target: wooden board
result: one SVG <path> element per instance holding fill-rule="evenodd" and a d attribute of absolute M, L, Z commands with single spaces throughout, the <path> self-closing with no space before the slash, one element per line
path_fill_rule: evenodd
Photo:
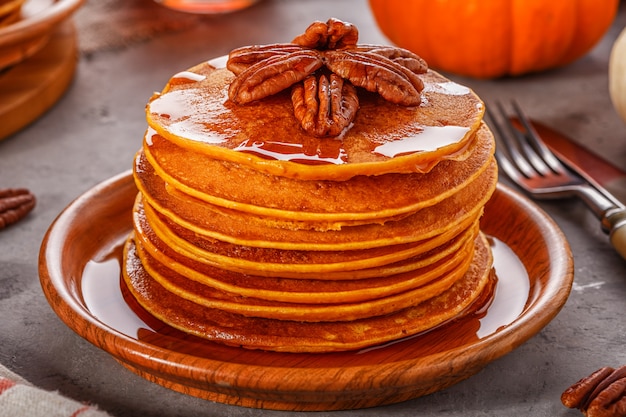
<path fill-rule="evenodd" d="M 5 139 L 36 120 L 59 100 L 71 83 L 77 63 L 77 45 L 76 32 L 72 21 L 68 20 L 60 25 L 53 33 L 47 45 L 34 55 L 19 64 L 0 72 L 0 129 L 0 140 Z"/>

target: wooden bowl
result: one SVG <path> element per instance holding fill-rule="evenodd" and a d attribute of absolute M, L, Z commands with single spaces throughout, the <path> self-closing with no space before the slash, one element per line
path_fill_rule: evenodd
<path fill-rule="evenodd" d="M 22 18 L 17 22 L 4 27 L 0 29 L 0 70 L 16 64 L 33 55 L 45 46 L 58 25 L 67 19 L 83 4 L 85 0 L 27 0 L 22 7 Z"/>
<path fill-rule="evenodd" d="M 17 132 L 38 118 L 54 105 L 60 99 L 72 82 L 77 64 L 77 45 L 76 32 L 71 19 L 60 24 L 53 32 L 45 47 L 29 58 L 4 70 L 0 75 L 0 132 L 0 141 Z"/>
<path fill-rule="evenodd" d="M 220 345 L 181 333 L 155 320 L 126 296 L 120 280 L 121 246 L 131 229 L 131 208 L 137 191 L 130 173 L 124 173 L 97 186 L 74 201 L 59 215 L 46 234 L 41 248 L 39 266 L 41 283 L 47 299 L 60 318 L 79 335 L 112 355 L 124 366 L 147 379 L 177 391 L 214 401 L 250 407 L 287 410 L 328 410 L 364 408 L 408 400 L 445 388 L 473 375 L 489 363 L 516 348 L 544 327 L 559 311 L 568 297 L 573 279 L 573 262 L 568 243 L 554 222 L 532 202 L 500 184 L 492 200 L 488 203 L 482 224 L 483 229 L 495 242 L 496 272 L 503 290 L 509 285 L 509 299 L 499 300 L 498 290 L 493 304 L 483 316 L 466 317 L 419 336 L 377 347 L 358 351 L 321 354 L 297 354 L 254 351 Z M 520 307 L 507 319 L 491 311 L 498 302 L 509 313 L 515 304 Z M 505 264 L 498 264 L 503 252 L 498 252 L 503 246 L 511 252 Z M 518 262 L 523 280 L 513 277 L 513 262 Z"/>

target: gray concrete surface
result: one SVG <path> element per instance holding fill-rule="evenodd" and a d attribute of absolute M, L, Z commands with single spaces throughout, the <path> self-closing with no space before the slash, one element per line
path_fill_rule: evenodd
<path fill-rule="evenodd" d="M 95 403 L 115 416 L 278 416 L 299 414 L 249 409 L 213 403 L 180 394 L 149 382 L 121 367 L 112 357 L 75 334 L 59 320 L 46 301 L 39 285 L 37 258 L 43 235 L 58 213 L 76 197 L 107 178 L 129 169 L 145 128 L 144 105 L 152 92 L 161 88 L 170 75 L 203 60 L 222 54 L 239 45 L 282 41 L 298 33 L 313 19 L 326 20 L 330 15 L 358 24 L 363 43 L 388 43 L 376 27 L 365 0 L 333 0 L 313 1 L 266 0 L 248 10 L 216 19 L 201 19 L 186 29 L 113 50 L 81 55 L 74 84 L 56 106 L 29 127 L 0 143 L 0 187 L 28 187 L 38 196 L 38 205 L 28 218 L 0 232 L 0 363 L 44 389 L 55 390 L 78 400 Z M 601 366 L 626 364 L 626 263 L 613 252 L 594 217 L 577 201 L 558 201 L 539 204 L 563 229 L 575 256 L 575 284 L 570 297 L 560 314 L 530 341 L 490 365 L 475 376 L 448 389 L 426 397 L 394 405 L 359 411 L 307 413 L 322 416 L 411 416 L 418 415 L 459 416 L 577 416 L 581 413 L 563 408 L 558 397 L 568 385 Z M 517 99 L 533 118 L 562 130 L 620 166 L 626 167 L 626 125 L 611 107 L 607 86 L 608 56 L 613 41 L 626 22 L 625 6 L 605 39 L 588 56 L 564 68 L 519 78 L 482 81 L 450 76 L 455 80 L 471 87 L 486 101 Z"/>

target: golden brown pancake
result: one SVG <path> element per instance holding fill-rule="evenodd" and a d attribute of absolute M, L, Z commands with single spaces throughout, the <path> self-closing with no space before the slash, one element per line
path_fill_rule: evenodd
<path fill-rule="evenodd" d="M 317 279 L 342 279 L 341 275 L 332 272 L 364 270 L 371 271 L 375 268 L 380 268 L 372 276 L 388 275 L 380 267 L 389 265 L 394 266 L 408 260 L 419 262 L 419 267 L 425 266 L 458 249 L 464 240 L 474 238 L 470 236 L 478 226 L 478 219 L 470 219 L 438 237 L 412 243 L 385 246 L 368 249 L 318 251 L 314 250 L 294 250 L 288 251 L 275 248 L 258 248 L 231 244 L 205 238 L 174 225 L 166 226 L 148 213 L 152 210 L 138 201 L 135 208 L 135 230 L 141 240 L 150 241 L 148 244 L 155 246 L 155 250 L 171 253 L 172 258 L 193 259 L 208 266 L 215 265 L 221 269 L 229 269 L 225 266 L 232 263 L 235 271 L 244 265 L 236 260 L 251 261 L 257 263 L 292 265 L 301 271 L 290 271 L 286 268 L 280 268 L 277 272 L 282 277 L 302 277 L 321 276 Z M 196 256 L 164 241 L 161 237 L 173 234 L 187 241 L 186 245 L 196 245 L 207 253 L 206 257 Z M 359 279 L 365 277 L 356 273 L 343 279 Z M 164 234 L 155 231 L 169 226 L 170 230 Z M 297 265 L 311 265 L 310 271 L 306 268 L 298 268 Z M 206 252 L 207 247 L 214 247 L 217 252 Z M 254 268 L 255 271 L 272 270 L 269 268 Z M 224 257 L 232 257 L 233 261 L 225 261 Z"/>
<path fill-rule="evenodd" d="M 234 162 L 258 171 L 282 177 L 302 179 L 343 180 L 359 175 L 379 175 L 387 173 L 427 172 L 444 159 L 461 160 L 468 156 L 465 147 L 479 127 L 484 111 L 483 102 L 470 90 L 452 82 L 434 71 L 429 71 L 421 77 L 425 85 L 421 106 L 405 107 L 390 103 L 377 95 L 365 92 L 361 94 L 359 112 L 353 127 L 342 138 L 319 138 L 306 134 L 294 120 L 292 104 L 287 91 L 244 106 L 236 105 L 228 100 L 227 87 L 233 79 L 233 73 L 220 67 L 219 60 L 200 64 L 172 78 L 163 91 L 152 98 L 147 107 L 148 125 L 160 135 L 180 146 L 219 160 Z M 391 114 L 395 123 L 388 123 Z"/>
<path fill-rule="evenodd" d="M 334 303 L 284 302 L 241 296 L 237 294 L 229 293 L 192 281 L 159 263 L 146 252 L 138 251 L 143 267 L 150 276 L 169 291 L 180 297 L 209 308 L 215 308 L 247 316 L 258 317 L 281 320 L 293 320 L 305 322 L 330 321 L 349 321 L 369 317 L 384 315 L 412 306 L 436 296 L 447 290 L 464 274 L 472 260 L 473 246 L 469 244 L 459 255 L 459 263 L 446 266 L 443 271 L 435 269 L 436 279 L 426 273 L 433 272 L 432 268 L 421 271 L 424 279 L 430 278 L 429 282 L 403 292 L 393 294 L 380 298 L 374 286 L 371 291 L 364 291 L 354 294 L 350 294 L 344 300 L 339 293 L 340 302 Z M 350 295 L 360 298 L 365 294 L 376 298 L 353 301 L 348 301 Z M 394 285 L 381 288 L 381 294 L 390 289 L 392 293 L 396 289 Z M 320 294 L 308 293 L 309 298 Z M 403 283 L 407 285 L 412 282 L 407 279 Z M 419 283 L 420 277 L 413 282 Z"/>
<path fill-rule="evenodd" d="M 176 145 L 150 130 L 146 134 L 146 143 L 140 156 L 143 164 L 149 163 L 153 171 L 173 189 L 206 202 L 212 205 L 244 212 L 254 215 L 316 225 L 326 222 L 326 228 L 338 228 L 342 226 L 397 218 L 435 204 L 453 194 L 474 180 L 488 168 L 494 145 L 493 138 L 487 127 L 483 126 L 468 145 L 471 153 L 463 164 L 457 164 L 451 161 L 443 161 L 426 174 L 390 174 L 374 176 L 358 176 L 345 181 L 300 180 L 274 176 L 226 161 L 221 161 Z M 254 192 L 260 187 L 272 187 L 272 193 Z M 379 203 L 376 197 L 384 192 L 388 197 Z M 317 229 L 325 228 L 320 224 Z"/>
<path fill-rule="evenodd" d="M 484 290 L 490 291 L 495 279 L 491 267 L 492 259 L 487 240 L 481 235 L 476 241 L 476 248 L 471 266 L 463 277 L 455 282 L 449 290 L 429 300 L 391 314 L 350 321 L 306 322 L 248 317 L 216 308 L 209 308 L 180 297 L 169 291 L 155 281 L 145 270 L 135 251 L 134 239 L 129 239 L 125 247 L 125 268 L 123 272 L 124 279 L 129 289 L 140 305 L 153 315 L 171 326 L 206 339 L 231 345 L 249 348 L 291 352 L 323 352 L 361 348 L 399 339 L 420 333 L 453 319 L 468 309 L 481 295 Z"/>
<path fill-rule="evenodd" d="M 369 278 L 384 277 L 409 272 L 429 265 L 439 261 L 454 252 L 458 251 L 465 241 L 472 240 L 478 228 L 478 220 L 480 215 L 462 222 L 458 228 L 451 229 L 436 237 L 413 243 L 393 245 L 379 248 L 335 251 L 299 251 L 289 254 L 281 253 L 293 258 L 314 260 L 320 268 L 314 267 L 309 271 L 287 272 L 283 270 L 278 273 L 259 269 L 246 276 L 259 276 L 298 279 L 325 280 L 359 280 Z M 224 273 L 229 271 L 221 264 L 217 264 L 195 257 L 191 258 L 180 253 L 164 242 L 154 233 L 145 215 L 147 208 L 138 200 L 134 214 L 136 238 L 140 240 L 142 245 L 149 247 L 154 256 L 160 256 L 167 257 L 167 263 L 178 262 L 185 264 L 191 261 L 197 267 L 202 266 L 209 269 L 215 268 Z M 362 264 L 360 269 L 350 269 L 349 266 L 356 264 L 347 262 L 343 264 L 346 268 L 340 269 L 337 264 L 352 259 L 363 259 L 368 261 L 364 268 Z M 394 255 L 391 263 L 382 263 L 378 266 L 370 266 L 379 264 L 380 260 L 376 256 L 387 253 Z M 323 262 L 336 264 L 332 268 L 324 267 Z M 248 247 L 240 247 L 241 251 L 247 251 L 255 249 Z M 400 262 L 395 260 L 395 255 L 402 255 Z"/>
<path fill-rule="evenodd" d="M 475 217 L 489 198 L 495 188 L 497 180 L 495 160 L 490 159 L 488 168 L 481 176 L 466 187 L 438 204 L 419 211 L 399 221 L 391 221 L 383 224 L 375 223 L 346 227 L 339 230 L 294 230 L 278 227 L 271 220 L 261 219 L 232 210 L 220 209 L 200 200 L 188 197 L 175 192 L 169 192 L 164 181 L 155 175 L 148 164 L 143 164 L 140 154 L 135 169 L 138 188 L 142 193 L 144 202 L 173 222 L 195 232 L 218 240 L 257 247 L 278 247 L 287 249 L 336 250 L 361 249 L 420 241 L 440 234 L 471 217 Z M 454 221 L 450 221 L 452 215 Z"/>
<path fill-rule="evenodd" d="M 361 271 L 348 270 L 342 275 L 317 272 L 317 278 L 310 277 L 286 279 L 282 277 L 257 276 L 230 271 L 204 263 L 193 258 L 182 257 L 161 241 L 152 231 L 139 207 L 135 213 L 135 241 L 142 259 L 149 257 L 148 261 L 154 265 L 152 270 L 162 269 L 157 263 L 185 278 L 219 290 L 243 296 L 269 300 L 315 304 L 359 301 L 380 298 L 419 287 L 439 278 L 458 266 L 469 257 L 478 228 L 476 223 L 443 245 L 421 255 L 409 259 L 411 268 L 403 268 L 407 263 L 391 264 L 388 269 L 401 271 L 394 274 L 386 274 L 373 270 L 366 270 L 366 278 L 359 278 Z M 161 272 L 162 277 L 159 281 L 166 279 L 168 272 Z M 306 253 L 302 256 L 315 256 L 315 253 Z M 337 275 L 339 279 L 333 279 Z"/>

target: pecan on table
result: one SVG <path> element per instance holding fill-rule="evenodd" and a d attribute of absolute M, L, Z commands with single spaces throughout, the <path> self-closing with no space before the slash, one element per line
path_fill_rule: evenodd
<path fill-rule="evenodd" d="M 583 378 L 564 391 L 561 397 L 562 403 L 569 408 L 577 408 L 587 417 L 626 417 L 626 365 L 616 369 L 609 367 L 605 367 L 598 370 L 588 376 Z"/>
<path fill-rule="evenodd" d="M 18 221 L 27 215 L 34 207 L 36 203 L 35 196 L 27 189 L 19 188 L 21 189 L 0 189 L 0 230 Z"/>
<path fill-rule="evenodd" d="M 238 104 L 246 104 L 277 93 L 293 85 L 292 98 L 296 116 L 304 130 L 316 136 L 339 136 L 353 121 L 359 106 L 355 86 L 377 93 L 390 102 L 406 106 L 420 105 L 424 85 L 418 75 L 426 72 L 428 68 L 424 60 L 412 52 L 401 48 L 373 45 L 358 45 L 358 29 L 354 25 L 335 19 L 330 19 L 326 22 L 314 22 L 290 43 L 243 47 L 232 51 L 229 55 L 227 66 L 236 76 L 229 88 L 229 99 Z M 342 79 L 340 89 L 339 84 L 338 79 Z"/>

